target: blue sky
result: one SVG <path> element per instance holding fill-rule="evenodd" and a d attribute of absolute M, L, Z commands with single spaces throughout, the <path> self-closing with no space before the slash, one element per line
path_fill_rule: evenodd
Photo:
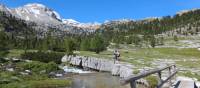
<path fill-rule="evenodd" d="M 111 20 L 127 18 L 128 19 L 136 19 L 136 20 L 145 18 L 150 17 L 157 17 L 169 15 L 173 15 L 178 11 L 188 9 L 196 8 L 200 8 L 200 0 L 0 0 L 0 3 L 2 3 L 12 8 L 25 5 L 25 4 L 30 3 L 40 3 L 45 5 L 50 8 L 54 9 L 56 11 L 60 14 L 62 18 L 65 18 L 70 19 L 68 18 L 74 19 L 81 22 L 103 22 L 106 20 Z"/>

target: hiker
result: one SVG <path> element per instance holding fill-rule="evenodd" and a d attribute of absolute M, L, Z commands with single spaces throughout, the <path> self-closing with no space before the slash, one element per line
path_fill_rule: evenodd
<path fill-rule="evenodd" d="M 120 54 L 118 50 L 114 50 L 114 54 L 113 52 L 114 56 L 114 64 L 115 62 L 115 61 L 119 61 Z"/>

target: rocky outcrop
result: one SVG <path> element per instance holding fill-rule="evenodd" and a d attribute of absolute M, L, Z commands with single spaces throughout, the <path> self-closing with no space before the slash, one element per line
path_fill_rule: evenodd
<path fill-rule="evenodd" d="M 109 72 L 113 75 L 123 77 L 121 78 L 127 77 L 131 75 L 133 75 L 133 68 L 134 66 L 128 63 L 118 62 L 114 64 L 114 61 L 106 59 L 92 57 L 78 56 L 70 56 L 66 55 L 62 58 L 62 62 L 67 62 L 73 65 L 85 67 L 93 69 L 100 71 L 104 71 Z"/>

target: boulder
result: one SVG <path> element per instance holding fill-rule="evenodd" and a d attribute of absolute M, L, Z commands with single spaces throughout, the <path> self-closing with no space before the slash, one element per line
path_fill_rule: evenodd
<path fill-rule="evenodd" d="M 119 76 L 120 76 L 120 69 L 121 65 L 119 64 L 115 64 L 112 69 L 112 75 Z"/>
<path fill-rule="evenodd" d="M 122 63 L 118 62 L 117 64 L 113 64 L 115 63 L 111 60 L 99 58 L 90 57 L 80 56 L 71 56 L 71 55 L 69 56 L 65 55 L 62 59 L 61 61 L 64 62 L 68 62 L 73 65 L 80 66 L 87 68 L 98 70 L 98 71 L 102 71 L 111 72 L 112 75 L 114 75 L 122 77 L 127 77 L 133 74 L 133 68 L 132 68 L 133 66 L 129 64 L 125 63 Z"/>
<path fill-rule="evenodd" d="M 120 73 L 119 73 L 121 78 L 122 76 L 123 78 L 126 77 L 133 75 L 133 69 L 128 66 L 121 65 L 120 69 Z"/>

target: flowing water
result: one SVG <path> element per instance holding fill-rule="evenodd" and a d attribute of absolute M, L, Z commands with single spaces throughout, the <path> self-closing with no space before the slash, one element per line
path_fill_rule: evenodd
<path fill-rule="evenodd" d="M 85 74 L 75 74 L 70 76 L 70 77 L 72 80 L 72 87 L 70 88 L 130 88 L 129 85 L 121 86 L 120 83 L 120 78 L 115 76 L 113 76 L 109 73 L 85 73 L 87 74 L 83 73 Z"/>
<path fill-rule="evenodd" d="M 67 68 L 64 69 L 64 70 L 69 72 L 70 71 L 78 73 L 79 74 L 69 74 L 65 76 L 65 78 L 73 80 L 72 81 L 72 87 L 70 88 L 131 88 L 129 87 L 130 85 L 121 86 L 120 83 L 120 78 L 116 76 L 112 76 L 110 73 L 102 72 L 89 72 L 87 71 L 88 72 L 81 71 L 80 69 L 72 68 L 68 69 L 70 68 L 65 69 Z"/>

